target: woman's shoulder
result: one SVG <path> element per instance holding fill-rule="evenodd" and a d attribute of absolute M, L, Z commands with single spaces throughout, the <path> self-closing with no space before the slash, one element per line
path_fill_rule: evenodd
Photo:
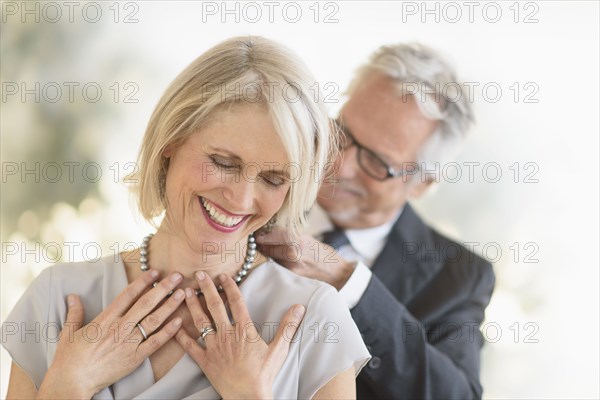
<path fill-rule="evenodd" d="M 101 258 L 72 262 L 60 262 L 43 269 L 38 278 L 49 282 L 54 290 L 64 284 L 73 283 L 77 285 L 95 284 L 100 280 L 104 280 L 107 275 L 112 275 L 120 273 L 122 269 L 122 263 L 119 257 L 107 256 Z"/>
<path fill-rule="evenodd" d="M 335 288 L 328 284 L 318 280 L 305 277 L 299 275 L 270 259 L 255 270 L 247 281 L 240 288 L 246 297 L 252 315 L 260 320 L 270 321 L 277 320 L 294 304 L 303 304 L 306 308 L 306 314 L 305 319 L 322 319 L 327 317 L 331 318 L 349 312 L 343 300 Z"/>
<path fill-rule="evenodd" d="M 84 271 L 92 273 L 101 273 L 105 271 L 105 268 L 110 268 L 122 265 L 122 261 L 119 255 L 110 255 L 99 258 L 80 260 L 82 261 L 73 261 L 59 262 L 52 265 L 47 268 L 53 271 L 53 273 L 76 273 L 80 271 Z"/>
<path fill-rule="evenodd" d="M 6 321 L 18 323 L 25 321 L 33 323 L 63 323 L 66 313 L 66 296 L 70 294 L 79 295 L 84 304 L 86 320 L 90 320 L 102 310 L 106 297 L 112 295 L 113 287 L 120 282 L 118 265 L 111 256 L 95 260 L 76 262 L 60 262 L 43 269 L 39 275 L 29 284 L 14 306 Z"/>
<path fill-rule="evenodd" d="M 285 288 L 286 295 L 300 294 L 309 298 L 318 294 L 325 293 L 338 292 L 330 285 L 321 281 L 299 275 L 271 259 L 269 259 L 259 270 L 263 268 L 263 276 L 268 282 L 269 286 L 276 286 L 280 288 Z"/>
<path fill-rule="evenodd" d="M 41 302 L 40 307 L 46 308 L 50 319 L 54 315 L 59 321 L 65 312 L 65 299 L 68 294 L 74 294 L 79 295 L 84 304 L 86 312 L 86 319 L 92 318 L 100 312 L 105 304 L 109 301 L 127 284 L 125 272 L 120 257 L 108 256 L 97 259 L 74 262 L 59 262 L 44 269 L 28 287 L 19 301 L 25 304 L 30 303 L 32 307 Z"/>
<path fill-rule="evenodd" d="M 265 292 L 270 289 L 268 294 L 258 293 L 259 298 L 267 300 L 265 308 L 278 310 L 264 321 L 279 321 L 284 313 L 293 304 L 303 304 L 307 309 L 298 330 L 293 338 L 289 338 L 291 343 L 290 352 L 286 361 L 297 366 L 298 386 L 297 398 L 312 398 L 316 392 L 335 376 L 353 366 L 357 374 L 369 359 L 369 353 L 342 297 L 334 287 L 321 281 L 300 276 L 274 261 L 270 261 L 254 272 L 263 268 L 262 273 Z M 279 378 L 273 387 L 279 388 L 287 385 Z"/>

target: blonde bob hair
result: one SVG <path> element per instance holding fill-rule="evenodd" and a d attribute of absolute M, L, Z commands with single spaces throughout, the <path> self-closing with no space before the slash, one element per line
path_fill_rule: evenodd
<path fill-rule="evenodd" d="M 267 109 L 286 151 L 290 164 L 295 170 L 289 191 L 283 205 L 277 214 L 278 225 L 283 225 L 294 238 L 306 224 L 306 214 L 314 202 L 336 145 L 336 137 L 324 106 L 317 100 L 323 98 L 312 75 L 298 57 L 288 49 L 273 41 L 260 37 L 233 37 L 213 47 L 193 61 L 171 84 L 163 95 L 150 118 L 139 154 L 138 163 L 139 168 L 130 181 L 136 182 L 132 188 L 142 216 L 156 227 L 154 219 L 162 214 L 167 206 L 165 192 L 168 159 L 162 155 L 167 147 L 174 148 L 184 142 L 187 137 L 201 129 L 213 114 L 235 104 L 259 104 Z"/>

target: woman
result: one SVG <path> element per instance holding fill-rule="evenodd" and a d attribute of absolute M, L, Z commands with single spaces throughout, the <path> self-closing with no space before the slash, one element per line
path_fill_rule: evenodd
<path fill-rule="evenodd" d="M 140 154 L 137 193 L 141 214 L 150 221 L 165 212 L 156 234 L 145 238 L 140 249 L 91 263 L 59 264 L 43 271 L 26 292 L 3 324 L 4 345 L 13 358 L 8 397 L 13 398 L 297 398 L 354 397 L 354 379 L 369 357 L 355 324 L 334 289 L 317 281 L 299 277 L 256 252 L 253 233 L 278 221 L 295 236 L 304 224 L 305 213 L 313 203 L 333 146 L 326 113 L 314 100 L 314 81 L 295 55 L 267 39 L 255 38 L 234 38 L 217 45 L 194 61 L 168 88 L 150 119 Z M 26 329 L 37 324 L 62 328 L 60 340 L 36 340 L 36 336 L 15 334 L 13 328 Z"/>

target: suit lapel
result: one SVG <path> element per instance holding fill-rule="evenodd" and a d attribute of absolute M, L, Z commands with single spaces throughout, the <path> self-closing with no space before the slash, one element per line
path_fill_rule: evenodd
<path fill-rule="evenodd" d="M 407 202 L 399 218 L 394 225 L 382 251 L 375 261 L 372 271 L 388 288 L 402 304 L 408 304 L 413 298 L 429 281 L 439 270 L 443 265 L 440 253 L 440 249 L 436 249 L 431 231 L 423 222 L 413 210 Z"/>

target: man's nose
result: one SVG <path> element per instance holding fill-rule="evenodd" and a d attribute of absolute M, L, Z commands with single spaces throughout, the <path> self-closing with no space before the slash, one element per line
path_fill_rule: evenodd
<path fill-rule="evenodd" d="M 341 178 L 347 179 L 351 179 L 355 177 L 360 167 L 358 163 L 357 157 L 357 153 L 358 149 L 356 146 L 350 146 L 344 150 L 338 158 L 337 162 L 338 164 L 338 171 L 337 175 Z"/>

